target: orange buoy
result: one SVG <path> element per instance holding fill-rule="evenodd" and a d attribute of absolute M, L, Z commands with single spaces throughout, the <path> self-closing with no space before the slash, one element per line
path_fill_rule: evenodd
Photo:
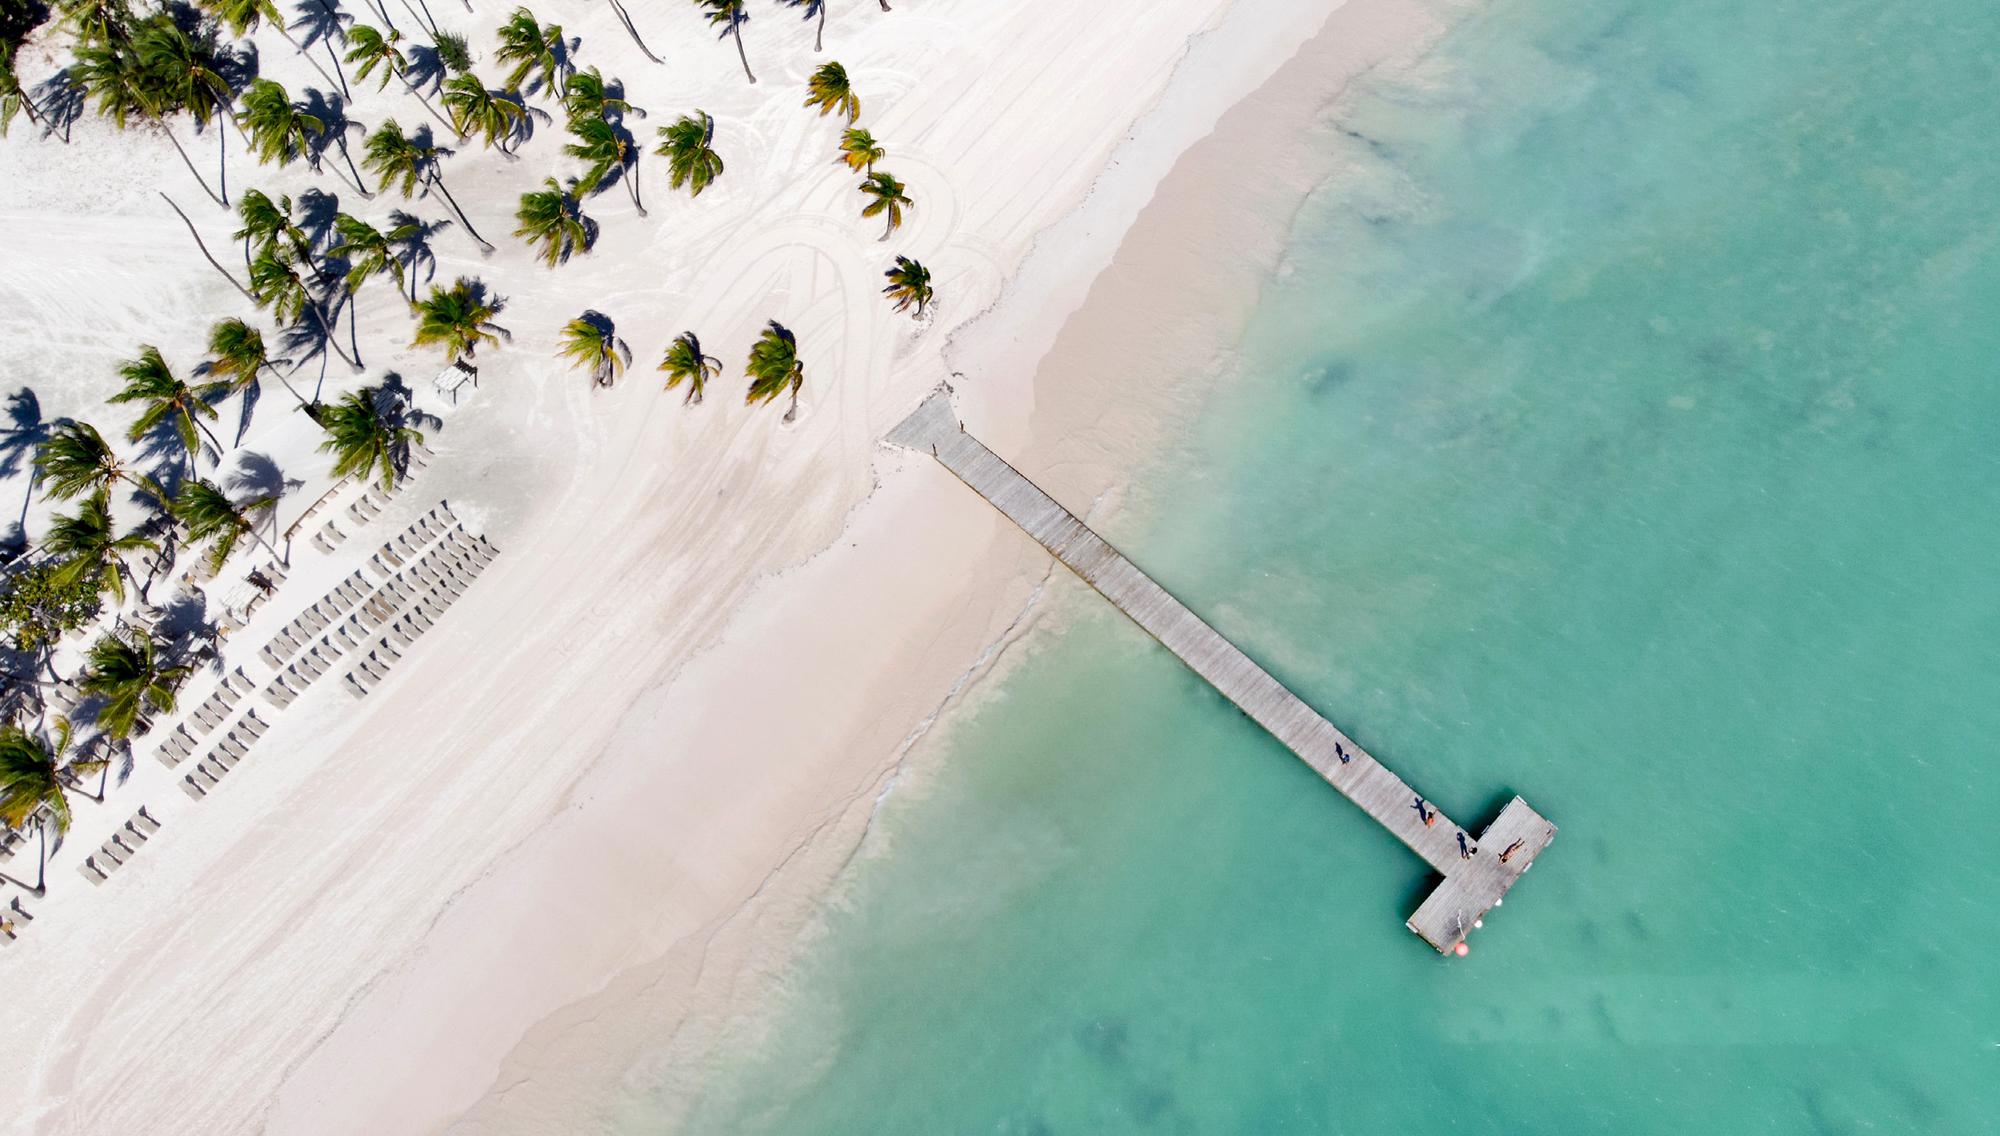
<path fill-rule="evenodd" d="M 1459 957 L 1465 957 L 1469 955 L 1469 945 L 1463 942 L 1459 942 L 1454 949 L 1454 953 Z"/>

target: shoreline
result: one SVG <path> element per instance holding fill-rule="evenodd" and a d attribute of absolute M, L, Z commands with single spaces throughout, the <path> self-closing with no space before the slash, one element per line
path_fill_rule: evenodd
<path fill-rule="evenodd" d="M 1096 157 L 1039 202 L 954 195 L 952 170 L 932 153 L 975 154 L 961 175 L 1040 183 L 952 116 L 976 78 L 887 105 L 882 134 L 929 141 L 894 164 L 928 192 L 910 238 L 957 272 L 939 280 L 946 308 L 922 328 L 881 317 L 873 274 L 852 272 L 853 253 L 882 256 L 872 234 L 827 236 L 822 218 L 846 211 L 814 181 L 779 202 L 783 162 L 820 144 L 810 115 L 763 121 L 766 90 L 787 93 L 811 29 L 773 26 L 765 91 L 726 87 L 710 106 L 771 150 L 686 212 L 710 228 L 652 241 L 660 253 L 741 265 L 727 282 L 618 269 L 619 250 L 515 296 L 516 348 L 481 361 L 494 394 L 433 439 L 441 455 L 409 506 L 443 494 L 510 551 L 361 712 L 331 701 L 289 710 L 262 747 L 286 756 L 253 762 L 98 893 L 55 898 L 7 962 L 45 976 L 0 1058 L 23 1073 L 0 1098 L 22 1131 L 116 1130 L 163 1119 L 198 1131 L 543 1130 L 548 1123 L 656 1117 L 646 1096 L 618 1097 L 618 1086 L 672 1086 L 783 970 L 907 754 L 917 780 L 957 700 L 978 695 L 1048 608 L 1032 598 L 1057 568 L 947 479 L 883 460 L 874 441 L 958 361 L 977 360 L 962 409 L 1073 504 L 1104 498 L 1175 411 L 1096 410 L 1120 402 L 1117 373 L 1091 365 L 1089 327 L 1131 298 L 1098 293 L 1137 273 L 1146 225 L 1211 123 L 1229 120 L 1306 38 L 1278 20 L 1228 21 L 1239 5 L 1197 0 L 1174 11 L 1198 41 L 1157 68 L 1172 31 L 1159 13 L 1141 46 L 1118 14 L 1067 33 L 998 15 L 875 25 L 898 47 L 873 72 L 897 96 L 917 88 L 933 35 L 963 55 L 1027 69 L 975 77 L 1036 87 L 1047 70 L 1115 99 L 1160 84 L 1131 123 L 1076 122 L 1061 144 Z M 737 356 L 764 315 L 782 310 L 808 343 L 826 343 L 796 428 L 724 404 L 691 414 L 641 373 L 601 399 L 547 363 L 550 325 L 585 295 L 632 322 L 722 324 L 721 353 Z M 1390 55 L 1428 11 L 1415 3 L 1314 0 L 1300 23 L 1378 26 Z M 105 240 L 145 229 L 156 274 L 180 241 L 121 214 L 99 227 Z M 222 310 L 222 284 L 182 270 L 178 311 Z M 469 176 L 456 189 L 473 215 L 488 219 L 508 198 Z M 128 274 L 101 302 L 140 310 L 157 275 Z M 735 81 L 733 53 L 700 52 L 698 67 Z M 359 308 L 371 336 L 392 305 L 378 291 Z M 975 17 L 1007 30 L 1006 50 L 976 41 Z M 440 276 L 489 268 L 446 248 Z M 473 155 L 502 191 L 514 187 L 497 158 Z M 1131 74 L 1103 75 L 1105 50 L 1134 58 Z M 979 313 L 939 336 L 960 303 Z"/>

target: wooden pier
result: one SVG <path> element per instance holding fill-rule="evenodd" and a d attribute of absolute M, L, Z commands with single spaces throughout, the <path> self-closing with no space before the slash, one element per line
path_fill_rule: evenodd
<path fill-rule="evenodd" d="M 889 434 L 889 442 L 931 455 L 1025 531 L 1413 851 L 1444 877 L 1406 924 L 1439 951 L 1450 953 L 1532 864 L 1554 836 L 1556 827 L 1516 796 L 1477 838 L 1445 815 L 1173 597 L 1045 492 L 963 430 L 942 388 Z"/>

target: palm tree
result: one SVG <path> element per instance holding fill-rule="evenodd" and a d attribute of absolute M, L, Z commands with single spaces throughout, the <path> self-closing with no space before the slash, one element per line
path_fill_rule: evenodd
<path fill-rule="evenodd" d="M 446 83 L 441 99 L 455 129 L 461 137 L 469 137 L 476 128 L 481 133 L 483 144 L 489 148 L 497 146 L 503 153 L 512 154 L 506 142 L 514 136 L 526 114 L 523 105 L 487 88 L 476 75 L 465 73 L 454 77 Z"/>
<path fill-rule="evenodd" d="M 278 371 L 268 353 L 261 331 L 240 319 L 232 317 L 223 319 L 212 326 L 208 341 L 210 359 L 206 365 L 206 374 L 220 376 L 230 391 L 243 391 L 256 383 L 259 373 L 266 368 L 291 393 L 310 418 L 317 411 Z"/>
<path fill-rule="evenodd" d="M 610 88 L 595 66 L 585 70 L 571 74 L 565 82 L 561 102 L 571 119 L 594 116 L 614 121 L 629 112 L 645 118 L 646 112 L 620 97 L 613 97 L 608 93 Z"/>
<path fill-rule="evenodd" d="M 539 86 L 551 90 L 559 89 L 561 79 L 569 68 L 562 29 L 557 25 L 540 25 L 531 11 L 524 7 L 517 7 L 497 32 L 500 45 L 495 56 L 499 61 L 513 63 L 513 69 L 508 73 L 506 84 L 509 90 L 520 91 L 522 81 L 531 73 L 539 71 Z"/>
<path fill-rule="evenodd" d="M 705 11 L 709 24 L 722 26 L 717 38 L 734 37 L 747 79 L 754 85 L 757 81 L 748 64 L 741 34 L 741 25 L 749 19 L 745 0 L 694 0 Z"/>
<path fill-rule="evenodd" d="M 0 820 L 14 830 L 22 830 L 33 820 L 39 832 L 41 846 L 37 882 L 31 887 L 20 881 L 14 881 L 38 897 L 46 894 L 46 868 L 49 851 L 49 830 L 53 826 L 58 840 L 68 831 L 72 815 L 62 776 L 66 768 L 62 760 L 73 736 L 70 721 L 59 717 L 54 722 L 56 737 L 54 745 L 12 722 L 0 728 Z"/>
<path fill-rule="evenodd" d="M 595 192 L 615 173 L 619 174 L 641 216 L 648 215 L 640 199 L 636 169 L 638 151 L 627 132 L 599 116 L 571 117 L 567 127 L 577 140 L 564 146 L 565 153 L 584 162 L 587 168 L 578 185 L 586 192 Z"/>
<path fill-rule="evenodd" d="M 522 238 L 532 247 L 539 246 L 539 254 L 550 267 L 562 263 L 575 253 L 588 251 L 592 241 L 592 222 L 583 214 L 577 193 L 578 181 L 572 178 L 565 187 L 551 177 L 545 179 L 546 189 L 522 194 L 516 216 L 519 224 L 513 234 Z"/>
<path fill-rule="evenodd" d="M 905 193 L 905 186 L 887 172 L 876 171 L 869 174 L 860 187 L 860 191 L 871 200 L 862 210 L 863 217 L 886 215 L 886 228 L 881 240 L 885 241 L 902 223 L 904 209 L 914 207 L 914 203 Z"/>
<path fill-rule="evenodd" d="M 648 59 L 657 64 L 664 64 L 663 60 L 651 52 L 639 35 L 630 18 L 629 14 L 619 0 L 609 0 L 611 6 L 622 24 L 641 51 Z"/>
<path fill-rule="evenodd" d="M 112 633 L 102 637 L 88 650 L 88 668 L 80 685 L 86 691 L 106 699 L 96 718 L 96 725 L 108 737 L 119 740 L 128 739 L 146 715 L 174 712 L 176 705 L 176 691 L 194 669 L 190 666 L 168 664 L 151 635 L 141 632 L 130 643 Z"/>
<path fill-rule="evenodd" d="M 147 70 L 128 40 L 109 37 L 78 43 L 76 61 L 71 70 L 78 85 L 96 98 L 99 113 L 109 117 L 121 130 L 132 116 L 145 120 L 165 136 L 209 198 L 226 207 L 224 199 L 209 188 L 173 132 L 166 116 L 175 109 L 162 99 L 161 85 Z"/>
<path fill-rule="evenodd" d="M 250 290 L 258 305 L 270 308 L 274 317 L 281 323 L 288 325 L 297 324 L 308 311 L 316 310 L 316 301 L 303 278 L 287 260 L 271 251 L 266 251 L 259 254 L 252 263 L 249 272 Z"/>
<path fill-rule="evenodd" d="M 87 45 L 106 42 L 115 39 L 127 38 L 131 15 L 128 0 L 59 0 L 59 7 L 64 11 L 63 20 L 73 28 L 81 44 Z"/>
<path fill-rule="evenodd" d="M 895 301 L 894 310 L 901 313 L 914 303 L 916 307 L 915 318 L 922 318 L 934 294 L 929 270 L 918 261 L 898 254 L 894 266 L 884 272 L 890 283 L 882 291 Z"/>
<path fill-rule="evenodd" d="M 837 62 L 828 62 L 817 69 L 808 80 L 808 96 L 803 105 L 809 107 L 818 106 L 822 117 L 835 110 L 844 112 L 850 125 L 858 118 L 860 107 L 859 97 L 852 90 L 843 65 Z"/>
<path fill-rule="evenodd" d="M 699 404 L 702 400 L 705 384 L 721 372 L 721 360 L 704 354 L 698 337 L 691 331 L 682 332 L 669 346 L 658 369 L 667 374 L 666 388 L 671 390 L 685 380 L 689 385 L 689 391 L 683 401 L 688 404 Z"/>
<path fill-rule="evenodd" d="M 798 358 L 795 335 L 773 319 L 752 347 L 745 373 L 752 380 L 746 398 L 746 404 L 766 403 L 789 391 L 792 405 L 782 421 L 791 422 L 796 417 L 798 396 L 803 383 L 804 369 Z"/>
<path fill-rule="evenodd" d="M 392 417 L 383 413 L 381 387 L 370 387 L 354 391 L 324 410 L 321 423 L 328 436 L 319 448 L 336 456 L 332 473 L 337 477 L 353 476 L 365 480 L 379 467 L 384 490 L 392 489 L 406 461 L 409 446 L 423 442 L 422 434 L 402 424 L 400 413 Z"/>
<path fill-rule="evenodd" d="M 248 535 L 282 563 L 284 556 L 258 533 L 254 517 L 273 510 L 279 497 L 275 494 L 258 496 L 240 505 L 234 504 L 218 486 L 191 477 L 182 483 L 173 503 L 172 515 L 184 526 L 190 545 L 209 545 L 209 570 L 218 572 L 244 536 Z"/>
<path fill-rule="evenodd" d="M 165 104 L 186 110 L 201 129 L 217 118 L 228 118 L 227 111 L 234 98 L 234 91 L 218 70 L 223 65 L 217 57 L 213 31 L 204 31 L 199 37 L 189 34 L 169 20 L 150 20 L 141 26 L 133 41 L 133 49 L 151 87 Z M 218 148 L 226 146 L 225 136 L 217 130 Z M 226 184 L 220 197 L 227 204 Z"/>
<path fill-rule="evenodd" d="M 142 404 L 141 413 L 128 432 L 129 440 L 137 441 L 163 424 L 171 423 L 190 456 L 199 451 L 198 429 L 209 437 L 219 461 L 221 446 L 200 419 L 216 419 L 218 415 L 212 404 L 227 390 L 224 384 L 212 383 L 192 388 L 172 372 L 156 347 L 144 344 L 139 358 L 121 365 L 118 372 L 126 385 L 107 400 L 114 403 L 137 402 Z"/>
<path fill-rule="evenodd" d="M 451 123 L 408 78 L 406 58 L 398 46 L 403 40 L 401 33 L 392 26 L 386 34 L 368 25 L 356 25 L 347 35 L 349 46 L 345 60 L 357 67 L 356 81 L 364 81 L 379 68 L 382 72 L 377 89 L 383 89 L 392 75 L 404 84 L 407 90 L 418 98 L 427 111 L 443 125 L 450 129 Z"/>
<path fill-rule="evenodd" d="M 81 502 L 74 516 L 58 514 L 53 517 L 42 547 L 63 561 L 56 573 L 57 581 L 65 585 L 89 583 L 99 595 L 108 591 L 121 603 L 125 600 L 124 581 L 127 570 L 119 554 L 142 549 L 158 551 L 158 544 L 136 531 L 120 535 L 115 531 L 107 490 L 100 489 Z"/>
<path fill-rule="evenodd" d="M 317 172 L 314 143 L 325 132 L 326 124 L 293 102 L 285 88 L 275 81 L 261 78 L 253 81 L 241 98 L 243 109 L 238 119 L 249 137 L 253 152 L 262 161 L 275 161 L 283 167 L 303 155 Z"/>
<path fill-rule="evenodd" d="M 163 505 L 167 499 L 164 492 L 152 479 L 128 466 L 94 427 L 82 421 L 70 419 L 57 424 L 38 448 L 34 461 L 46 495 L 61 500 L 70 500 L 82 495 L 102 491 L 107 493 L 116 484 L 124 482 L 147 493 Z"/>
<path fill-rule="evenodd" d="M 279 253 L 278 237 L 284 238 L 293 254 L 301 262 L 311 266 L 313 255 L 308 237 L 292 218 L 293 201 L 289 196 L 282 196 L 276 203 L 259 190 L 253 188 L 245 191 L 239 198 L 237 211 L 243 226 L 232 235 L 243 241 L 246 265 L 252 260 L 253 251 L 275 255 Z"/>
<path fill-rule="evenodd" d="M 823 50 L 823 36 L 825 24 L 826 6 L 825 0 L 778 0 L 784 5 L 803 9 L 803 18 L 807 20 L 817 18 L 819 22 L 815 34 L 815 52 Z"/>
<path fill-rule="evenodd" d="M 656 130 L 662 141 L 654 152 L 669 160 L 670 187 L 677 189 L 688 185 L 692 196 L 697 196 L 724 171 L 724 162 L 712 147 L 714 124 L 712 117 L 697 108 L 692 116 L 683 116 L 670 125 L 660 127 Z"/>
<path fill-rule="evenodd" d="M 492 322 L 499 306 L 488 300 L 471 280 L 460 276 L 449 289 L 433 287 L 429 295 L 419 306 L 419 322 L 411 344 L 416 347 L 441 346 L 447 349 L 448 362 L 472 358 L 481 343 L 497 343 L 507 332 Z"/>
<path fill-rule="evenodd" d="M 449 221 L 427 222 L 403 210 L 392 210 L 389 216 L 389 227 L 384 231 L 384 235 L 401 270 L 400 275 L 408 288 L 408 301 L 414 311 L 416 304 L 417 268 L 423 264 L 434 274 L 436 257 L 429 247 L 429 238 L 433 232 L 449 225 Z"/>
<path fill-rule="evenodd" d="M 232 35 L 241 38 L 261 25 L 268 24 L 276 30 L 332 85 L 336 80 L 306 52 L 305 47 L 293 36 L 279 12 L 273 0 L 198 0 L 199 7 L 228 27 Z"/>
<path fill-rule="evenodd" d="M 616 334 L 612 322 L 600 313 L 592 311 L 568 322 L 562 330 L 559 355 L 569 360 L 574 367 L 590 369 L 595 387 L 610 387 L 629 364 L 631 356 L 630 348 Z"/>
<path fill-rule="evenodd" d="M 366 222 L 345 213 L 338 213 L 333 224 L 339 238 L 328 254 L 346 259 L 350 267 L 344 284 L 350 294 L 356 293 L 369 277 L 388 272 L 396 279 L 399 296 L 405 283 L 403 264 L 397 256 L 387 235 Z"/>
<path fill-rule="evenodd" d="M 473 62 L 468 42 L 464 36 L 457 33 L 438 30 L 433 27 L 433 45 L 439 60 L 451 75 L 461 75 L 469 72 Z"/>
<path fill-rule="evenodd" d="M 408 199 L 418 184 L 438 189 L 463 227 L 483 247 L 489 251 L 494 247 L 475 231 L 444 184 L 438 167 L 439 149 L 418 137 L 406 135 L 395 119 L 388 119 L 365 140 L 363 164 L 368 166 L 385 185 L 397 184 L 402 197 Z"/>
<path fill-rule="evenodd" d="M 840 145 L 841 155 L 835 159 L 836 164 L 846 164 L 852 171 L 872 173 L 876 162 L 885 157 L 886 151 L 876 143 L 869 131 L 863 128 L 850 127 L 844 131 Z"/>

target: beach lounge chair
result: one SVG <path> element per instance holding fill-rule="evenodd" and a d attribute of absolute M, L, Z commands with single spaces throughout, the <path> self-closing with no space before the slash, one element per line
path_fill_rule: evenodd
<path fill-rule="evenodd" d="M 132 820 L 128 820 L 118 833 L 118 838 L 131 847 L 136 848 L 144 844 L 149 838 L 148 834 L 141 831 L 137 828 Z"/>
<path fill-rule="evenodd" d="M 238 730 L 252 740 L 260 738 L 269 726 L 252 710 L 247 712 L 238 725 Z"/>
<path fill-rule="evenodd" d="M 112 870 L 122 865 L 129 858 L 130 852 L 116 845 L 115 840 L 104 842 L 95 855 L 112 865 Z"/>
<path fill-rule="evenodd" d="M 344 683 L 350 693 L 358 699 L 365 697 L 369 689 L 356 676 L 355 672 L 350 672 L 344 676 Z"/>
<path fill-rule="evenodd" d="M 149 836 L 158 832 L 162 826 L 159 822 L 150 815 L 146 808 L 142 806 L 129 822 L 136 828 L 141 829 Z"/>
<path fill-rule="evenodd" d="M 237 737 L 235 733 L 231 732 L 216 744 L 219 751 L 215 760 L 224 761 L 228 768 L 233 768 L 235 764 L 248 754 L 248 749 Z"/>
<path fill-rule="evenodd" d="M 206 795 L 206 788 L 198 783 L 192 773 L 182 779 L 182 789 L 190 798 L 198 801 Z"/>
<path fill-rule="evenodd" d="M 94 884 L 100 885 L 108 879 L 108 874 L 99 868 L 95 862 L 94 857 L 86 857 L 86 860 L 79 864 L 79 872 L 88 880 Z"/>

